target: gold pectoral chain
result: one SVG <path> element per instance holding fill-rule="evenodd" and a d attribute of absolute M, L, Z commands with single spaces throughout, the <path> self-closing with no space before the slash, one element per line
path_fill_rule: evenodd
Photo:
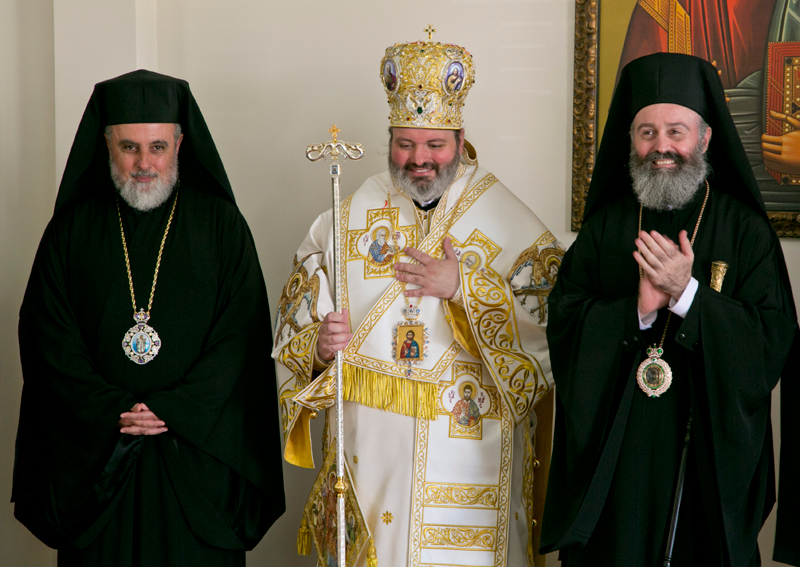
<path fill-rule="evenodd" d="M 660 342 L 657 347 L 655 344 L 647 349 L 648 358 L 639 365 L 637 372 L 637 382 L 644 393 L 651 397 L 658 397 L 670 388 L 672 377 L 672 371 L 668 364 L 661 358 L 664 352 L 663 347 L 671 319 L 672 312 L 670 311 L 667 318 Z M 690 242 L 693 247 L 698 231 L 710 193 L 710 186 L 706 180 L 706 191 L 704 199 Z M 642 230 L 642 219 L 643 207 L 640 203 L 637 237 Z M 642 280 L 644 276 L 642 267 L 639 265 L 639 279 Z M 654 376 L 650 376 L 652 369 Z"/>
<path fill-rule="evenodd" d="M 161 345 L 161 341 L 156 331 L 147 324 L 150 318 L 150 311 L 152 307 L 158 274 L 165 244 L 175 212 L 178 195 L 177 188 L 173 204 L 160 245 L 148 304 L 146 312 L 143 307 L 137 312 L 130 262 L 119 203 L 119 197 L 116 198 L 116 204 L 130 292 L 134 314 L 133 317 L 136 323 L 132 328 L 128 330 L 122 342 L 122 347 L 126 355 L 134 362 L 141 365 L 151 361 L 159 352 Z"/>

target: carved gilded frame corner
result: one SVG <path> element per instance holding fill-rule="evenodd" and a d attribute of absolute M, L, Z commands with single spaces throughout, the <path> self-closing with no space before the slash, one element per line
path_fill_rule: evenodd
<path fill-rule="evenodd" d="M 768 216 L 779 237 L 789 237 L 800 238 L 800 214 L 795 212 L 775 211 L 768 211 Z"/>
<path fill-rule="evenodd" d="M 572 184 L 571 229 L 576 232 L 580 229 L 584 211 L 584 207 L 595 162 L 597 118 L 596 110 L 597 100 L 598 44 L 598 0 L 576 0 L 575 11 L 574 85 L 573 107 Z"/>
<path fill-rule="evenodd" d="M 574 85 L 573 102 L 572 158 L 572 185 L 571 228 L 575 233 L 580 229 L 584 211 L 585 202 L 593 170 L 598 143 L 597 135 L 598 55 L 598 35 L 599 25 L 598 16 L 599 0 L 576 0 L 575 7 Z M 768 211 L 768 216 L 778 236 L 800 238 L 800 213 L 784 211 Z"/>

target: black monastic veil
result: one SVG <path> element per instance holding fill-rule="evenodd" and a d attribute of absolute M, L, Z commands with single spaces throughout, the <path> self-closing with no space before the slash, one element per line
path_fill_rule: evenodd
<path fill-rule="evenodd" d="M 563 550 L 564 565 L 660 565 L 688 415 L 694 417 L 685 490 L 679 521 L 674 565 L 714 565 L 747 566 L 759 564 L 756 536 L 774 501 L 775 491 L 769 395 L 783 373 L 783 399 L 797 388 L 798 370 L 784 365 L 793 340 L 797 346 L 797 318 L 780 242 L 768 221 L 758 189 L 732 121 L 716 71 L 709 63 L 690 56 L 658 54 L 632 61 L 623 71 L 612 103 L 588 197 L 584 226 L 566 256 L 550 299 L 548 337 L 558 400 L 553 459 L 542 534 L 542 551 Z M 657 400 L 646 397 L 636 386 L 636 368 L 646 357 L 645 348 L 661 339 L 668 310 L 661 310 L 652 329 L 640 332 L 637 314 L 638 267 L 633 257 L 639 212 L 628 171 L 631 120 L 641 108 L 655 103 L 676 103 L 697 111 L 713 129 L 709 149 L 711 191 L 694 246 L 693 276 L 700 285 L 685 319 L 673 315 L 664 345 L 664 359 L 673 367 L 673 386 Z M 677 242 L 679 230 L 692 231 L 699 216 L 705 191 L 681 210 L 665 212 L 643 211 L 642 230 L 657 230 Z M 720 294 L 709 288 L 711 262 L 722 260 L 730 265 Z M 797 469 L 796 440 L 784 430 L 782 468 Z M 797 523 L 797 498 L 781 485 L 783 521 Z M 797 543 L 779 539 L 775 555 Z"/>
<path fill-rule="evenodd" d="M 95 86 L 70 154 L 53 215 L 40 244 L 20 313 L 19 333 L 24 382 L 12 494 L 17 518 L 48 546 L 59 548 L 59 565 L 244 565 L 244 551 L 254 547 L 285 508 L 273 362 L 264 353 L 272 341 L 266 291 L 252 236 L 235 202 L 223 165 L 186 81 L 139 70 Z M 146 365 L 133 364 L 124 353 L 120 342 L 134 321 L 113 187 L 103 133 L 107 124 L 180 122 L 185 136 L 179 152 L 181 182 L 174 219 L 164 249 L 150 320 L 164 343 L 157 357 Z M 144 214 L 119 201 L 138 303 L 146 306 L 161 240 L 175 194 L 164 205 Z M 154 437 L 122 435 L 116 423 L 136 402 L 145 402 L 170 430 Z"/>

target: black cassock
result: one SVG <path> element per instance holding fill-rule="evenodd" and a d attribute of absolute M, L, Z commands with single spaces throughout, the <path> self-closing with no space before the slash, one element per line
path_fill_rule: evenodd
<path fill-rule="evenodd" d="M 693 276 L 700 285 L 685 319 L 673 314 L 666 334 L 663 357 L 674 373 L 672 387 L 658 399 L 645 396 L 636 383 L 636 369 L 646 357 L 645 347 L 660 343 L 669 310 L 662 309 L 651 329 L 640 332 L 637 314 L 638 266 L 633 257 L 640 205 L 631 193 L 591 215 L 566 255 L 550 300 L 548 333 L 557 397 L 554 449 L 542 538 L 543 550 L 564 549 L 565 565 L 661 566 L 680 457 L 690 412 L 693 419 L 685 491 L 679 519 L 674 565 L 717 565 L 748 566 L 758 564 L 757 534 L 774 501 L 774 473 L 769 394 L 777 382 L 795 329 L 790 293 L 783 285 L 779 244 L 765 218 L 750 207 L 712 188 L 694 245 Z M 692 234 L 706 192 L 701 189 L 690 205 L 677 212 L 643 211 L 642 229 L 659 231 L 677 243 L 680 229 Z M 720 294 L 709 287 L 712 261 L 725 261 L 729 266 Z"/>
<path fill-rule="evenodd" d="M 254 547 L 285 508 L 273 362 L 269 356 L 272 341 L 266 291 L 252 236 L 236 206 L 230 200 L 187 186 L 180 188 L 174 218 L 163 252 L 149 324 L 157 331 L 163 344 L 154 361 L 138 366 L 123 353 L 122 340 L 134 321 L 114 192 L 110 187 L 56 213 L 42 238 L 20 313 L 19 335 L 24 379 L 12 498 L 17 518 L 46 544 L 59 549 L 59 565 L 170 566 L 244 565 L 244 551 Z M 149 213 L 136 212 L 120 200 L 137 304 L 146 310 L 159 248 L 174 197 Z M 143 402 L 170 428 L 166 433 L 149 437 L 120 434 L 117 422 L 136 402 Z"/>

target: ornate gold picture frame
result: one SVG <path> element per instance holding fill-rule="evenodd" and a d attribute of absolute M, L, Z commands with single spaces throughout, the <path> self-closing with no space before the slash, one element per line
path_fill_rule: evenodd
<path fill-rule="evenodd" d="M 576 0 L 575 10 L 574 87 L 573 112 L 573 142 L 571 228 L 576 232 L 580 229 L 586 197 L 591 179 L 601 134 L 600 128 L 604 121 L 611 95 L 601 95 L 599 88 L 603 88 L 603 93 L 612 92 L 620 53 L 607 56 L 613 59 L 616 54 L 616 61 L 608 63 L 604 60 L 602 65 L 603 46 L 600 42 L 601 6 L 605 11 L 602 18 L 604 25 L 614 28 L 611 37 L 624 39 L 632 9 L 637 0 L 601 0 L 580 0 Z M 800 237 L 800 212 L 768 210 L 768 217 L 780 237 Z"/>

